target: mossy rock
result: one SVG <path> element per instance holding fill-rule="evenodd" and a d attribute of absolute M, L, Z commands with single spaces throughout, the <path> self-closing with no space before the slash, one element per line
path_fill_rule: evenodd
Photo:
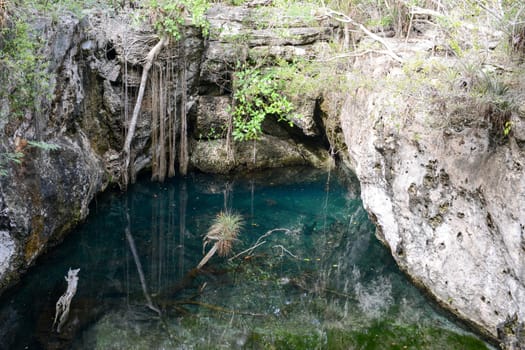
<path fill-rule="evenodd" d="M 259 333 L 255 332 L 251 334 L 246 343 L 243 349 L 286 349 L 291 350 L 314 349 L 318 349 L 323 342 L 323 340 L 320 334 L 312 333 L 296 333 L 288 332 L 281 330 L 274 333 L 268 334 Z"/>

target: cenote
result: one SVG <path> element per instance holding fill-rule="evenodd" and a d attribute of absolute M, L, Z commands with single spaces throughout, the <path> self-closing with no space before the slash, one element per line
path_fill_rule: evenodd
<path fill-rule="evenodd" d="M 93 202 L 88 220 L 60 245 L 41 258 L 18 286 L 4 295 L 0 305 L 0 336 L 3 349 L 352 349 L 485 349 L 487 345 L 439 312 L 399 271 L 389 253 L 374 237 L 374 226 L 368 219 L 359 197 L 359 183 L 348 176 L 300 168 L 267 172 L 243 178 L 227 178 L 196 174 L 159 184 L 142 179 L 125 193 L 109 191 Z M 255 246 L 255 248 L 232 259 L 215 255 L 199 272 L 195 268 L 203 256 L 203 237 L 218 213 L 225 210 L 242 215 L 244 223 L 240 234 L 233 247 L 233 256 Z M 72 301 L 69 320 L 60 334 L 51 331 L 55 312 L 55 303 L 67 287 L 64 278 L 69 268 L 80 268 L 78 290 Z"/>

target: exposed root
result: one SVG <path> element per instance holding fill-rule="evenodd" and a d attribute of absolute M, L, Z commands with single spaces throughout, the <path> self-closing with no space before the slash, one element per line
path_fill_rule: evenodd
<path fill-rule="evenodd" d="M 134 137 L 136 126 L 142 103 L 149 72 L 155 59 L 163 47 L 169 44 L 169 39 L 164 35 L 155 46 L 150 51 L 146 57 L 136 102 L 129 125 L 123 149 L 123 161 L 121 173 L 122 177 L 121 182 L 121 187 L 126 188 L 129 183 L 131 152 L 131 143 Z"/>

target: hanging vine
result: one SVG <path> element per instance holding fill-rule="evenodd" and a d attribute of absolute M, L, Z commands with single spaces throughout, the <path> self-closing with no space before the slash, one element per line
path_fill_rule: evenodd
<path fill-rule="evenodd" d="M 188 162 L 189 160 L 188 152 L 187 117 L 187 113 L 186 109 L 187 101 L 186 70 L 186 66 L 185 53 L 184 45 L 180 45 L 182 46 L 182 67 L 180 77 L 181 88 L 182 92 L 181 97 L 181 109 L 180 113 L 181 117 L 180 146 L 180 157 L 179 170 L 182 176 L 187 174 Z"/>
<path fill-rule="evenodd" d="M 130 170 L 131 150 L 131 145 L 135 132 L 136 126 L 141 108 L 149 72 L 155 59 L 163 47 L 169 43 L 169 39 L 167 37 L 163 36 L 155 46 L 150 51 L 146 57 L 145 64 L 143 67 L 142 75 L 137 98 L 131 119 L 128 128 L 122 154 L 123 154 L 123 166 L 121 171 L 122 179 L 121 187 L 126 188 L 129 183 Z"/>
<path fill-rule="evenodd" d="M 173 177 L 175 174 L 176 148 L 177 120 L 176 116 L 177 114 L 177 89 L 178 85 L 177 80 L 172 79 L 175 77 L 174 70 L 174 66 L 171 60 L 167 63 L 167 80 L 172 86 L 172 90 L 174 93 L 167 93 L 168 119 L 168 151 L 169 155 L 168 164 L 168 177 Z"/>
<path fill-rule="evenodd" d="M 177 41 L 183 41 L 182 27 L 188 22 L 201 28 L 204 34 L 207 35 L 208 27 L 204 14 L 208 6 L 207 0 L 150 0 L 143 5 L 143 19 L 148 19 L 159 36 L 159 41 L 154 45 L 145 58 L 137 98 L 128 127 L 122 152 L 121 181 L 121 187 L 125 189 L 130 182 L 134 182 L 134 174 L 131 147 L 148 80 L 149 73 L 161 51 L 170 44 L 170 39 Z M 167 91 L 170 85 L 167 79 L 173 77 L 172 68 L 165 65 L 160 65 L 154 71 L 150 80 L 152 104 L 152 179 L 164 182 L 166 175 L 171 176 L 175 175 L 176 123 L 176 108 L 172 114 L 168 102 L 172 100 Z M 180 111 L 181 119 L 180 172 L 186 175 L 188 163 L 186 105 L 187 101 L 186 72 L 184 45 L 179 46 L 182 50 L 182 56 L 183 66 L 180 74 L 181 86 L 181 106 Z M 177 95 L 175 94 L 173 105 L 175 106 Z"/>

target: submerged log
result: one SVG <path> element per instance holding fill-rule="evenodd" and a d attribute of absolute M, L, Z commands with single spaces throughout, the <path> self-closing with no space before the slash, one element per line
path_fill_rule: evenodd
<path fill-rule="evenodd" d="M 68 284 L 66 292 L 60 297 L 56 304 L 56 309 L 54 321 L 52 327 L 53 330 L 57 323 L 56 331 L 60 334 L 61 329 L 67 321 L 69 314 L 70 306 L 72 299 L 76 293 L 78 284 L 78 273 L 81 269 L 76 269 L 72 270 L 70 268 L 67 275 L 65 278 Z"/>

